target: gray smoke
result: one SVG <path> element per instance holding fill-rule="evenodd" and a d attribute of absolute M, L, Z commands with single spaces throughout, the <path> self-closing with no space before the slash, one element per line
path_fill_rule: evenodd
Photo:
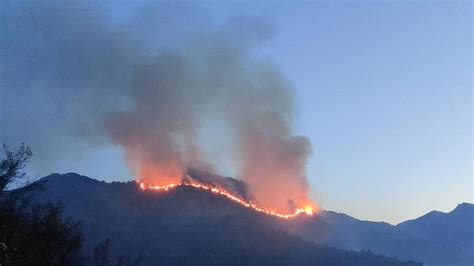
<path fill-rule="evenodd" d="M 76 154 L 98 145 L 114 144 L 123 148 L 127 162 L 137 178 L 147 178 L 159 184 L 177 181 L 188 167 L 212 171 L 220 167 L 212 164 L 215 153 L 210 155 L 209 150 L 217 151 L 219 157 L 235 158 L 241 178 L 245 180 L 257 200 L 268 207 L 281 210 L 308 203 L 305 164 L 310 152 L 310 143 L 305 137 L 294 136 L 291 129 L 294 109 L 290 86 L 278 69 L 269 59 L 257 59 L 254 52 L 265 41 L 271 38 L 274 32 L 270 24 L 255 18 L 234 17 L 221 24 L 212 21 L 206 11 L 197 6 L 169 3 L 133 5 L 133 10 L 104 5 L 99 8 L 85 2 L 70 4 L 50 2 L 24 4 L 0 3 L 1 56 L 0 68 L 2 92 L 0 112 L 2 125 L 1 141 L 22 139 L 31 144 L 37 154 L 49 154 L 40 158 L 43 164 L 51 163 L 73 149 Z M 236 146 L 217 147 L 220 138 Z"/>

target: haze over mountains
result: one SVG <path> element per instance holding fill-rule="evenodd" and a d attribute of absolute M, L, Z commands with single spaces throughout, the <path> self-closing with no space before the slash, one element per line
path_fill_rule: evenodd
<path fill-rule="evenodd" d="M 452 211 L 448 213 L 433 212 L 419 218 L 401 223 L 395 226 L 382 222 L 362 221 L 344 214 L 327 211 L 321 212 L 316 219 L 295 223 L 289 223 L 289 231 L 299 235 L 304 239 L 344 249 L 368 249 L 376 253 L 389 255 L 404 260 L 408 259 L 423 262 L 427 265 L 473 265 L 474 261 L 473 248 L 474 239 L 473 235 L 474 229 L 474 209 L 472 204 L 464 203 L 459 205 Z M 442 214 L 434 220 L 430 217 L 432 213 Z"/>
<path fill-rule="evenodd" d="M 135 182 L 121 183 L 105 183 L 77 174 L 71 173 L 62 175 L 54 174 L 41 179 L 45 188 L 33 196 L 36 202 L 58 201 L 63 204 L 66 215 L 80 221 L 85 237 L 83 251 L 86 259 L 96 245 L 105 239 L 111 239 L 112 256 L 117 258 L 123 255 L 142 259 L 142 265 L 181 265 L 185 264 L 204 265 L 420 265 L 413 262 L 402 263 L 398 260 L 422 262 L 426 265 L 473 265 L 474 259 L 472 254 L 474 238 L 474 208 L 472 204 L 463 203 L 450 213 L 432 212 L 415 220 L 407 221 L 395 226 L 389 224 L 357 220 L 349 216 L 324 210 L 312 217 L 302 216 L 289 220 L 284 220 L 257 213 L 216 195 L 188 187 L 179 187 L 169 192 L 141 191 Z M 224 184 L 245 195 L 245 184 L 235 179 L 207 176 L 202 172 L 190 172 L 193 177 Z M 373 253 L 389 256 L 378 256 Z"/>

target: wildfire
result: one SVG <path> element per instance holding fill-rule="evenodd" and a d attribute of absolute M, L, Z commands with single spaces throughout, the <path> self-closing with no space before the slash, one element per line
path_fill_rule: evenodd
<path fill-rule="evenodd" d="M 180 186 L 184 186 L 191 187 L 203 190 L 209 191 L 213 193 L 221 195 L 245 207 L 250 208 L 258 212 L 277 217 L 287 219 L 295 217 L 301 214 L 305 214 L 311 216 L 315 213 L 311 205 L 304 206 L 303 208 L 298 208 L 292 213 L 288 214 L 284 214 L 262 208 L 258 206 L 254 203 L 250 203 L 231 193 L 226 191 L 219 188 L 209 186 L 198 183 L 190 183 L 186 182 L 178 183 L 174 183 L 162 186 L 158 186 L 148 185 L 143 182 L 138 181 L 140 188 L 144 190 L 149 189 L 159 191 L 168 191 L 175 188 Z"/>

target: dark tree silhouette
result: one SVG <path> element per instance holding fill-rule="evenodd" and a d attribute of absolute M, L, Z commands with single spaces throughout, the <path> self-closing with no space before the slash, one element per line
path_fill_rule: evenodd
<path fill-rule="evenodd" d="M 11 150 L 8 145 L 3 145 L 3 155 L 0 161 L 0 265 L 81 265 L 80 250 L 82 239 L 77 223 L 63 219 L 61 206 L 50 204 L 37 205 L 25 204 L 25 193 L 30 189 L 21 189 L 14 191 L 4 191 L 9 184 L 17 183 L 25 178 L 25 174 L 22 170 L 32 155 L 31 149 L 22 143 L 17 149 Z"/>
<path fill-rule="evenodd" d="M 2 193 L 5 189 L 8 184 L 18 181 L 24 178 L 26 174 L 22 170 L 33 154 L 29 146 L 27 146 L 23 143 L 15 150 L 11 150 L 9 146 L 4 143 L 3 148 L 4 157 L 0 163 L 0 193 Z"/>
<path fill-rule="evenodd" d="M 95 266 L 138 266 L 143 258 L 140 256 L 137 258 L 133 259 L 127 255 L 119 257 L 115 263 L 111 258 L 110 253 L 111 240 L 107 238 L 97 245 L 94 249 L 92 255 L 92 259 Z"/>
<path fill-rule="evenodd" d="M 107 239 L 102 242 L 96 247 L 94 248 L 92 256 L 93 256 L 94 265 L 97 266 L 107 266 L 111 265 L 111 261 L 109 253 L 110 241 L 110 239 Z"/>

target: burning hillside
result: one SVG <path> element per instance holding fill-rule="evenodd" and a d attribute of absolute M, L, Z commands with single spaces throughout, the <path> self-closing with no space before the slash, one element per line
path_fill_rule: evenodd
<path fill-rule="evenodd" d="M 290 220 L 282 219 L 260 213 L 244 207 L 222 196 L 189 186 L 179 186 L 160 192 L 152 190 L 142 191 L 135 182 L 120 182 L 106 183 L 70 172 L 69 174 L 54 174 L 40 180 L 43 189 L 34 192 L 31 199 L 33 203 L 61 202 L 66 216 L 80 222 L 84 232 L 84 242 L 82 247 L 86 265 L 94 265 L 93 261 L 87 260 L 94 255 L 94 248 L 105 239 L 111 239 L 110 260 L 119 260 L 125 254 L 131 258 L 142 258 L 140 265 L 329 265 L 340 266 L 345 265 L 410 266 L 420 265 L 415 263 L 399 263 L 395 259 L 378 256 L 365 252 L 350 252 L 321 246 L 312 242 L 306 242 L 286 231 L 286 226 L 306 221 L 322 222 L 322 219 L 312 219 L 304 214 Z M 241 183 L 241 181 L 224 178 L 223 183 Z"/>
<path fill-rule="evenodd" d="M 185 187 L 190 187 L 220 195 L 230 200 L 243 206 L 254 210 L 258 212 L 277 217 L 286 219 L 295 217 L 300 214 L 313 215 L 316 211 L 313 205 L 309 203 L 306 205 L 295 207 L 289 212 L 283 212 L 277 209 L 266 208 L 262 206 L 250 196 L 246 192 L 245 184 L 230 178 L 226 181 L 224 178 L 206 173 L 202 171 L 191 169 L 179 182 L 166 184 L 167 185 L 156 185 L 145 180 L 140 180 L 137 182 L 142 190 L 151 190 L 165 192 L 182 186 Z"/>
<path fill-rule="evenodd" d="M 286 214 L 277 212 L 270 209 L 259 207 L 258 203 L 254 202 L 248 202 L 236 195 L 217 187 L 208 186 L 199 183 L 191 182 L 186 182 L 174 183 L 162 186 L 155 186 L 148 184 L 144 182 L 138 182 L 141 189 L 147 190 L 147 189 L 159 191 L 167 191 L 175 188 L 181 186 L 187 186 L 217 194 L 221 195 L 241 205 L 259 212 L 265 213 L 265 214 L 282 218 L 288 219 L 304 213 L 308 215 L 314 215 L 313 208 L 311 205 L 307 205 L 302 208 L 296 208 L 294 212 Z"/>

